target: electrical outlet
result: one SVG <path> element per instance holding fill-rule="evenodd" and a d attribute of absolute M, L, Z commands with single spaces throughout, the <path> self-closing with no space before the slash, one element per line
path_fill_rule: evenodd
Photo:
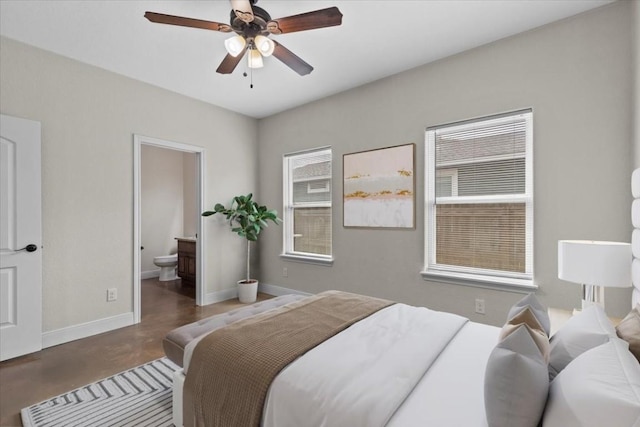
<path fill-rule="evenodd" d="M 485 314 L 485 300 L 483 299 L 476 299 L 475 302 L 475 313 L 480 314 Z"/>
<path fill-rule="evenodd" d="M 287 267 L 283 267 L 283 269 L 282 273 L 283 277 L 288 277 L 288 269 Z"/>
<path fill-rule="evenodd" d="M 118 300 L 117 299 L 117 288 L 110 288 L 108 289 L 107 290 L 107 301 L 109 302 Z"/>

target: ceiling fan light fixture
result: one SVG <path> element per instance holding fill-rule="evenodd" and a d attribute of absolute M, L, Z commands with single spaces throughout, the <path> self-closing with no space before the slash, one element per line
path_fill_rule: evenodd
<path fill-rule="evenodd" d="M 254 42 L 257 49 L 263 57 L 270 57 L 273 53 L 275 48 L 275 44 L 272 40 L 267 37 L 262 35 L 255 36 Z"/>
<path fill-rule="evenodd" d="M 258 50 L 253 48 L 249 50 L 248 59 L 248 67 L 251 68 L 261 68 L 264 66 L 262 56 Z"/>
<path fill-rule="evenodd" d="M 237 57 L 244 49 L 246 45 L 246 40 L 242 37 L 238 35 L 237 35 L 225 40 L 224 44 L 227 51 L 231 56 Z"/>

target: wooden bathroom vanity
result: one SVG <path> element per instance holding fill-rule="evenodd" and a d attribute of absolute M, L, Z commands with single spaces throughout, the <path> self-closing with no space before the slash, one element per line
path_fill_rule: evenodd
<path fill-rule="evenodd" d="M 177 248 L 178 250 L 178 269 L 177 274 L 182 280 L 182 284 L 188 286 L 195 286 L 196 278 L 196 240 L 193 238 L 175 238 L 178 242 Z"/>

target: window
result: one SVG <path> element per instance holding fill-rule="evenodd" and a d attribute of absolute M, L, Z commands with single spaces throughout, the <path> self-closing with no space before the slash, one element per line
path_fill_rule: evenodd
<path fill-rule="evenodd" d="M 532 111 L 526 110 L 498 116 L 428 128 L 426 132 L 425 217 L 425 278 L 436 278 L 467 284 L 480 284 L 486 286 L 512 286 L 533 288 L 533 229 Z"/>
<path fill-rule="evenodd" d="M 306 261 L 325 263 L 332 263 L 332 209 L 331 192 L 332 160 L 330 147 L 316 150 L 290 154 L 285 155 L 283 161 L 284 205 L 284 220 L 283 257 Z"/>

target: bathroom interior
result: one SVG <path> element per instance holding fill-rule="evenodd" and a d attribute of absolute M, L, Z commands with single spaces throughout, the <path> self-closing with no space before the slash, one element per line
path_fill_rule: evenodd
<path fill-rule="evenodd" d="M 196 154 L 148 145 L 141 145 L 141 180 L 140 184 L 141 210 L 141 280 L 154 278 L 154 283 L 195 299 L 195 241 L 199 212 L 196 212 L 196 177 L 197 173 Z M 180 270 L 178 266 L 178 250 L 180 250 Z"/>

